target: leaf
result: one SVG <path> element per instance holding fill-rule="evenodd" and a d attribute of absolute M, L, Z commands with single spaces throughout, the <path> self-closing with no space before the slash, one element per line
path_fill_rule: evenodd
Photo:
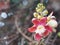
<path fill-rule="evenodd" d="M 57 34 L 60 38 L 60 32 L 59 32 Z"/>

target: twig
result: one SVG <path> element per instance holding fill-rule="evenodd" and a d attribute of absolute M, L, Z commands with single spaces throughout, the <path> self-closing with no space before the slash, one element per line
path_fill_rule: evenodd
<path fill-rule="evenodd" d="M 33 40 L 22 32 L 19 26 L 17 21 L 18 19 L 18 17 L 15 17 L 15 25 L 17 29 L 17 30 L 23 37 L 32 42 L 34 42 L 34 40 Z"/>
<path fill-rule="evenodd" d="M 45 42 L 45 45 L 47 45 L 47 43 L 48 43 L 50 38 L 52 34 L 52 32 L 47 38 Z"/>
<path fill-rule="evenodd" d="M 17 34 L 17 36 L 13 38 L 9 41 L 4 41 L 8 43 L 5 44 L 9 45 L 12 41 L 16 40 L 19 36 Z"/>
<path fill-rule="evenodd" d="M 0 38 L 0 42 L 1 41 L 7 40 L 13 38 L 17 36 L 18 35 L 14 34 L 11 36 L 6 36 L 2 38 Z"/>
<path fill-rule="evenodd" d="M 52 45 L 54 45 L 55 40 L 56 42 L 57 34 L 51 44 Z"/>

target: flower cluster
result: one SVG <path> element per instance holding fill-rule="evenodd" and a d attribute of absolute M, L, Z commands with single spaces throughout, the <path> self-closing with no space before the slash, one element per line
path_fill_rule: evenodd
<path fill-rule="evenodd" d="M 56 28 L 58 24 L 56 20 L 56 18 L 57 17 L 53 16 L 53 12 L 51 12 L 47 17 L 48 11 L 43 4 L 39 3 L 36 8 L 36 12 L 34 12 L 33 16 L 34 14 L 34 18 L 32 20 L 33 26 L 29 28 L 28 29 L 29 32 L 34 33 L 34 38 L 39 41 L 40 40 L 43 38 L 47 37 L 49 34 L 57 30 L 54 29 Z"/>

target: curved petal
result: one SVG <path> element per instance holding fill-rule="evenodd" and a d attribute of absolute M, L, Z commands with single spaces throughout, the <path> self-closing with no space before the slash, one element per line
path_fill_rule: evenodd
<path fill-rule="evenodd" d="M 49 35 L 49 31 L 47 30 L 43 33 L 43 37 L 45 37 Z"/>
<path fill-rule="evenodd" d="M 37 41 L 41 40 L 42 36 L 37 33 L 37 35 L 36 33 L 34 37 Z"/>
<path fill-rule="evenodd" d="M 29 33 L 30 32 L 34 32 L 36 30 L 36 26 L 31 26 L 33 27 L 28 28 Z"/>
<path fill-rule="evenodd" d="M 50 32 L 54 31 L 53 30 L 52 27 L 51 27 L 47 25 L 46 24 L 45 29 L 48 30 Z"/>
<path fill-rule="evenodd" d="M 34 18 L 33 17 L 32 22 L 34 25 L 38 25 L 39 23 L 38 19 Z"/>
<path fill-rule="evenodd" d="M 40 19 L 39 24 L 44 25 L 46 25 L 47 19 L 47 17 L 44 17 Z"/>

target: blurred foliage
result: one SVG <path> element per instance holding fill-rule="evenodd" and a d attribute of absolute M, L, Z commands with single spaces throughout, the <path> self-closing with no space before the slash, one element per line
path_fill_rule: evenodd
<path fill-rule="evenodd" d="M 60 32 L 59 31 L 57 35 L 58 35 L 59 38 L 60 36 Z"/>
<path fill-rule="evenodd" d="M 15 3 L 15 4 L 20 2 L 22 0 L 10 0 L 11 3 Z"/>

